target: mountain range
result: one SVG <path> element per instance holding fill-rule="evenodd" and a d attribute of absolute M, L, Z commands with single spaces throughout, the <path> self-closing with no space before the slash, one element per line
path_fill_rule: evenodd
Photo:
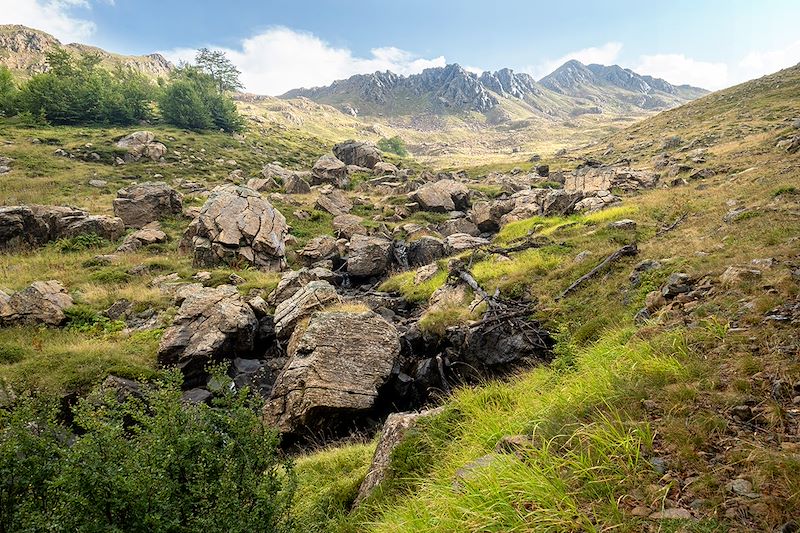
<path fill-rule="evenodd" d="M 426 113 L 476 112 L 486 114 L 507 111 L 509 107 L 521 107 L 532 113 L 558 118 L 588 114 L 633 114 L 671 108 L 706 94 L 706 90 L 686 85 L 676 86 L 664 80 L 636 73 L 617 65 L 607 66 L 595 64 L 585 65 L 575 60 L 570 60 L 550 74 L 538 81 L 528 74 L 506 68 L 493 72 L 473 73 L 457 64 L 427 69 L 417 75 L 401 76 L 388 71 L 356 75 L 323 87 L 295 89 L 283 94 L 282 98 L 306 97 L 316 102 L 332 105 L 347 113 L 355 115 L 400 115 Z"/>

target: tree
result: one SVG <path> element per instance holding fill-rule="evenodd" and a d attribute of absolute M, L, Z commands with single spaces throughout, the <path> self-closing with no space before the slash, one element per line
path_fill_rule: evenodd
<path fill-rule="evenodd" d="M 402 157 L 408 155 L 408 152 L 405 143 L 402 138 L 398 136 L 396 136 L 389 138 L 383 138 L 378 141 L 377 146 L 382 151 L 395 154 Z"/>
<path fill-rule="evenodd" d="M 200 70 L 211 76 L 215 83 L 220 94 L 229 91 L 234 91 L 243 88 L 239 78 L 241 73 L 227 57 L 223 51 L 219 50 L 211 50 L 207 48 L 200 48 L 196 54 L 195 61 Z"/>
<path fill-rule="evenodd" d="M 15 98 L 17 93 L 17 89 L 11 72 L 6 66 L 0 66 L 0 116 L 10 116 L 15 114 Z"/>
<path fill-rule="evenodd" d="M 215 127 L 228 132 L 240 131 L 245 123 L 238 113 L 235 104 L 227 94 L 219 92 L 217 81 L 209 74 L 198 67 L 185 65 L 175 70 L 159 101 L 160 108 L 165 121 L 180 127 L 196 130 L 208 129 Z"/>

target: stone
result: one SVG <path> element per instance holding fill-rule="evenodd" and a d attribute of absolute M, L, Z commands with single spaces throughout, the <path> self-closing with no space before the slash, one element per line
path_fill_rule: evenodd
<path fill-rule="evenodd" d="M 482 369 L 505 368 L 527 362 L 546 362 L 552 358 L 551 349 L 554 343 L 553 339 L 543 330 L 539 330 L 537 335 L 531 335 L 520 330 L 508 322 L 500 324 L 486 323 L 467 328 L 455 328 L 447 331 L 447 337 L 451 345 L 462 361 L 474 369 Z"/>
<path fill-rule="evenodd" d="M 312 191 L 308 182 L 297 174 L 293 174 L 284 181 L 284 192 L 287 194 L 307 194 Z"/>
<path fill-rule="evenodd" d="M 576 212 L 594 212 L 620 203 L 622 199 L 606 190 L 596 192 L 593 196 L 586 197 L 575 204 L 573 211 Z"/>
<path fill-rule="evenodd" d="M 349 183 L 349 179 L 346 164 L 332 155 L 324 155 L 318 159 L 312 168 L 311 181 L 312 185 L 330 184 L 338 188 L 346 188 Z"/>
<path fill-rule="evenodd" d="M 455 234 L 462 233 L 477 237 L 481 233 L 476 224 L 466 218 L 457 218 L 448 220 L 439 225 L 438 229 L 440 234 L 445 237 Z"/>
<path fill-rule="evenodd" d="M 457 210 L 466 210 L 469 206 L 469 189 L 463 184 L 451 179 L 445 179 L 427 184 L 410 193 L 410 198 L 419 205 L 422 210 L 434 212 L 447 212 Z"/>
<path fill-rule="evenodd" d="M 105 188 L 108 184 L 107 180 L 93 179 L 88 182 L 89 186 L 96 188 Z"/>
<path fill-rule="evenodd" d="M 354 415 L 367 412 L 374 406 L 380 388 L 388 379 L 400 351 L 399 335 L 395 327 L 373 312 L 337 312 L 315 312 L 311 317 L 307 327 L 296 330 L 290 342 L 289 359 L 276 381 L 270 397 L 264 407 L 264 421 L 284 433 L 328 433 L 336 430 L 338 426 L 350 427 Z"/>
<path fill-rule="evenodd" d="M 259 192 L 270 192 L 278 190 L 279 186 L 275 180 L 271 178 L 250 178 L 246 183 L 246 187 Z M 241 182 L 241 180 L 229 180 L 235 183 Z"/>
<path fill-rule="evenodd" d="M 297 270 L 291 270 L 283 274 L 277 286 L 267 297 L 267 303 L 273 305 L 277 305 L 291 297 L 311 281 L 320 280 L 331 282 L 336 278 L 336 274 L 327 269 L 317 267 L 311 269 L 304 267 Z"/>
<path fill-rule="evenodd" d="M 329 188 L 320 191 L 320 194 L 316 201 L 315 208 L 325 211 L 335 216 L 349 213 L 353 207 L 353 203 L 341 190 L 337 189 Z"/>
<path fill-rule="evenodd" d="M 411 242 L 408 246 L 408 259 L 410 264 L 414 266 L 427 265 L 445 256 L 446 254 L 446 243 L 441 239 L 430 236 L 423 236 Z"/>
<path fill-rule="evenodd" d="M 438 266 L 435 262 L 430 264 L 426 265 L 419 268 L 415 271 L 414 283 L 417 284 L 423 283 L 433 278 L 438 272 Z"/>
<path fill-rule="evenodd" d="M 36 325 L 59 326 L 66 320 L 65 310 L 74 304 L 73 300 L 64 286 L 59 281 L 52 280 L 48 281 L 36 281 L 24 289 L 9 295 L 0 291 L 0 326 Z"/>
<path fill-rule="evenodd" d="M 679 272 L 671 274 L 664 285 L 662 286 L 661 291 L 662 295 L 666 298 L 672 298 L 680 294 L 686 293 L 690 291 L 692 287 L 691 279 L 688 274 Z"/>
<path fill-rule="evenodd" d="M 140 229 L 132 233 L 126 237 L 121 245 L 117 248 L 116 252 L 131 252 L 148 245 L 163 243 L 167 242 L 167 237 L 166 233 L 162 231 L 158 222 L 151 222 Z"/>
<path fill-rule="evenodd" d="M 137 131 L 122 138 L 115 144 L 119 148 L 126 149 L 127 152 L 124 157 L 124 162 L 131 162 L 138 161 L 143 158 L 148 158 L 154 161 L 158 161 L 167 154 L 167 149 L 164 144 L 155 141 L 155 136 L 152 132 L 146 131 Z"/>
<path fill-rule="evenodd" d="M 762 274 L 761 270 L 735 266 L 728 266 L 720 277 L 720 281 L 724 287 L 731 287 L 759 280 L 761 278 Z"/>
<path fill-rule="evenodd" d="M 300 250 L 296 254 L 305 265 L 311 265 L 320 261 L 338 259 L 340 256 L 340 250 L 335 238 L 328 235 L 323 235 L 312 239 Z"/>
<path fill-rule="evenodd" d="M 450 254 L 458 253 L 466 250 L 487 245 L 491 242 L 486 239 L 469 235 L 464 233 L 456 233 L 448 236 L 445 238 L 447 253 Z"/>
<path fill-rule="evenodd" d="M 181 302 L 179 310 L 172 323 L 165 331 L 158 348 L 158 362 L 163 366 L 175 366 L 182 369 L 187 378 L 196 376 L 203 373 L 206 365 L 210 362 L 249 355 L 252 351 L 258 321 L 252 309 L 244 300 L 233 285 L 222 285 L 216 288 L 195 285 L 186 288 L 178 297 Z"/>
<path fill-rule="evenodd" d="M 645 307 L 648 312 L 652 314 L 666 305 L 666 300 L 660 291 L 652 291 L 646 295 L 645 302 Z"/>
<path fill-rule="evenodd" d="M 663 519 L 674 520 L 681 519 L 686 520 L 693 519 L 690 511 L 686 509 L 678 508 L 668 508 L 651 514 L 650 514 L 649 518 L 654 519 Z"/>
<path fill-rule="evenodd" d="M 564 191 L 577 191 L 587 193 L 617 189 L 628 192 L 654 187 L 658 180 L 658 175 L 652 172 L 643 170 L 636 170 L 628 168 L 608 167 L 593 168 L 585 167 L 565 177 Z"/>
<path fill-rule="evenodd" d="M 661 269 L 663 265 L 659 260 L 648 259 L 640 262 L 635 266 L 629 276 L 629 280 L 634 287 L 640 286 L 642 275 L 646 272 Z"/>
<path fill-rule="evenodd" d="M 374 165 L 373 170 L 374 174 L 379 176 L 386 175 L 396 175 L 398 172 L 398 168 L 394 164 L 386 162 L 379 162 Z"/>
<path fill-rule="evenodd" d="M 367 235 L 367 229 L 363 226 L 361 217 L 349 214 L 341 214 L 334 217 L 332 224 L 337 236 L 341 238 L 350 239 L 356 234 L 363 235 Z"/>
<path fill-rule="evenodd" d="M 193 253 L 195 266 L 207 267 L 227 263 L 243 261 L 263 270 L 280 271 L 286 266 L 285 255 L 285 240 L 288 233 L 288 226 L 284 217 L 272 204 L 257 192 L 245 187 L 229 184 L 216 187 L 209 196 L 198 217 L 187 230 L 184 239 L 190 240 Z"/>
<path fill-rule="evenodd" d="M 280 338 L 285 339 L 291 336 L 292 332 L 299 321 L 311 315 L 314 311 L 319 310 L 330 304 L 341 302 L 336 290 L 328 281 L 316 280 L 308 283 L 285 300 L 277 304 L 274 316 L 276 334 Z"/>
<path fill-rule="evenodd" d="M 608 226 L 611 229 L 616 229 L 628 231 L 629 230 L 635 230 L 637 227 L 637 223 L 630 219 L 624 219 L 609 223 Z"/>
<path fill-rule="evenodd" d="M 213 395 L 208 389 L 198 387 L 182 392 L 182 401 L 187 404 L 197 405 L 209 403 Z"/>
<path fill-rule="evenodd" d="M 540 177 L 549 177 L 550 169 L 549 170 L 549 165 L 543 164 L 544 165 L 539 165 L 535 167 L 536 174 Z"/>
<path fill-rule="evenodd" d="M 149 223 L 163 218 L 182 214 L 182 198 L 180 194 L 164 182 L 146 182 L 137 184 L 119 190 L 116 198 L 113 202 L 114 215 L 122 219 L 126 227 L 140 228 Z"/>
<path fill-rule="evenodd" d="M 353 506 L 357 506 L 371 495 L 376 488 L 383 482 L 389 471 L 393 451 L 403 440 L 411 429 L 422 419 L 434 416 L 444 411 L 442 407 L 413 413 L 393 413 L 388 416 L 384 424 L 368 471 L 360 486 Z"/>
<path fill-rule="evenodd" d="M 357 234 L 350 239 L 347 261 L 347 271 L 351 276 L 362 277 L 369 277 L 384 274 L 387 270 L 391 261 L 392 241 L 379 237 L 373 237 Z"/>
<path fill-rule="evenodd" d="M 333 152 L 336 157 L 347 165 L 355 165 L 369 169 L 373 169 L 382 159 L 381 153 L 376 146 L 371 143 L 352 140 L 348 140 L 337 144 L 333 147 Z"/>
<path fill-rule="evenodd" d="M 30 205 L 32 206 L 0 206 L 0 250 L 5 249 L 28 247 L 37 247 L 62 238 L 74 237 L 79 235 L 94 234 L 102 238 L 112 241 L 119 239 L 124 233 L 124 225 L 121 219 L 114 217 L 91 215 L 80 209 L 62 206 Z"/>

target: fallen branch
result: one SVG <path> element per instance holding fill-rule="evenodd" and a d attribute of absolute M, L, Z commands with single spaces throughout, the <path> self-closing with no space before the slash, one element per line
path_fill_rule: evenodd
<path fill-rule="evenodd" d="M 656 236 L 662 235 L 672 230 L 688 217 L 688 213 L 685 213 L 680 216 L 670 225 L 662 228 L 657 232 Z"/>
<path fill-rule="evenodd" d="M 573 283 L 558 296 L 555 300 L 560 300 L 579 286 L 596 275 L 608 266 L 622 257 L 635 255 L 639 252 L 635 243 L 630 245 L 626 245 L 616 251 L 607 257 L 599 264 L 586 274 L 582 276 Z"/>

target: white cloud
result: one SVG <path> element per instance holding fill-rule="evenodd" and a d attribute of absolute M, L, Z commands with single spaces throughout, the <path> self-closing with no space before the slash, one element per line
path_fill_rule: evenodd
<path fill-rule="evenodd" d="M 585 64 L 597 63 L 598 64 L 609 65 L 614 63 L 623 47 L 622 43 L 616 42 L 609 42 L 600 46 L 594 47 L 590 47 L 574 51 L 555 59 L 546 61 L 537 65 L 529 66 L 521 69 L 538 79 L 549 74 L 568 61 L 573 59 Z"/>
<path fill-rule="evenodd" d="M 77 42 L 85 42 L 96 32 L 96 25 L 91 20 L 75 15 L 74 10 L 87 11 L 90 7 L 88 0 L 0 0 L 0 24 L 19 24 L 49 32 L 64 43 Z"/>
<path fill-rule="evenodd" d="M 727 64 L 722 62 L 711 62 L 701 61 L 688 57 L 683 54 L 657 54 L 640 56 L 638 64 L 632 68 L 635 72 L 661 78 L 673 84 L 688 84 L 707 89 L 714 90 L 729 86 L 729 68 Z"/>
<path fill-rule="evenodd" d="M 445 66 L 446 62 L 443 56 L 430 59 L 420 58 L 407 51 L 392 47 L 384 47 L 371 49 L 369 57 L 356 57 L 348 48 L 337 48 L 309 33 L 300 32 L 284 27 L 275 27 L 243 40 L 238 49 L 223 49 L 242 73 L 241 78 L 246 90 L 260 94 L 279 95 L 293 88 L 321 86 L 357 74 L 388 70 L 398 74 L 407 75 L 420 72 L 425 68 Z M 169 59 L 176 62 L 181 60 L 190 61 L 194 55 L 194 51 L 185 48 L 162 52 Z"/>
<path fill-rule="evenodd" d="M 472 66 L 466 65 L 462 67 L 468 72 L 470 72 L 479 75 L 480 75 L 487 70 L 479 67 Z"/>
<path fill-rule="evenodd" d="M 765 51 L 753 51 L 746 55 L 739 63 L 740 74 L 739 78 L 741 81 L 758 77 L 775 72 L 782 69 L 796 65 L 800 60 L 800 40 L 790 43 L 786 47 Z"/>

